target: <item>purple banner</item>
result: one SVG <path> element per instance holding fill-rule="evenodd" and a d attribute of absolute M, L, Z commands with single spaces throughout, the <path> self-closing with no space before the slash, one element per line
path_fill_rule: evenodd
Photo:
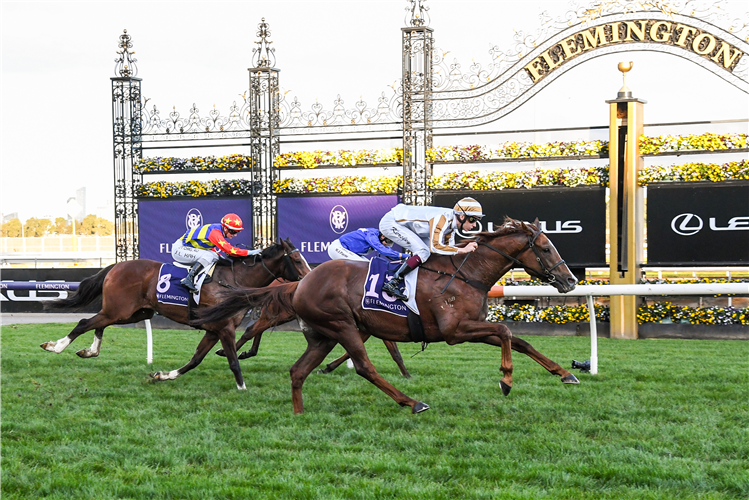
<path fill-rule="evenodd" d="M 139 257 L 167 263 L 172 263 L 171 250 L 172 244 L 189 229 L 206 224 L 218 223 L 226 213 L 235 213 L 242 219 L 244 230 L 229 241 L 233 246 L 252 248 L 252 203 L 250 197 L 234 197 L 225 199 L 163 200 L 139 200 L 138 206 L 139 226 Z"/>
<path fill-rule="evenodd" d="M 343 234 L 367 227 L 377 228 L 383 215 L 399 202 L 398 195 L 350 196 L 278 197 L 278 224 L 279 238 L 290 238 L 310 264 L 317 264 L 330 260 L 327 251 L 329 244 Z"/>

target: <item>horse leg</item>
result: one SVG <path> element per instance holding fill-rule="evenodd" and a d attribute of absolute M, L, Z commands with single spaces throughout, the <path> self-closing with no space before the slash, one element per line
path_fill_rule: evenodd
<path fill-rule="evenodd" d="M 499 385 L 504 395 L 507 396 L 511 390 L 512 386 L 512 374 L 513 370 L 511 349 L 512 341 L 512 334 L 507 326 L 499 323 L 492 323 L 484 321 L 463 320 L 458 323 L 456 330 L 449 335 L 445 334 L 445 340 L 449 345 L 453 345 L 464 342 L 483 342 L 501 346 L 501 369 L 503 376 Z M 495 342 L 488 342 L 489 338 Z"/>
<path fill-rule="evenodd" d="M 76 354 L 82 358 L 87 358 L 98 357 L 100 351 L 103 335 L 104 328 L 96 328 L 94 335 L 94 339 L 91 347 L 77 351 Z M 152 318 L 154 314 L 154 311 L 149 309 L 140 309 L 129 318 L 114 322 L 117 324 L 125 324 L 136 323 L 143 320 Z"/>
<path fill-rule="evenodd" d="M 302 388 L 304 382 L 308 376 L 325 358 L 336 345 L 336 341 L 319 335 L 301 322 L 304 333 L 308 343 L 307 348 L 304 353 L 290 369 L 293 409 L 295 414 L 299 414 L 304 413 L 303 403 Z"/>
<path fill-rule="evenodd" d="M 99 345 L 96 350 L 98 356 L 101 338 L 104 328 L 112 324 L 116 321 L 102 312 L 100 312 L 91 318 L 80 320 L 76 327 L 65 337 L 56 341 L 51 341 L 45 342 L 40 345 L 41 348 L 50 352 L 59 353 L 63 352 L 67 346 L 71 344 L 77 337 L 91 330 L 96 330 L 99 335 Z M 95 337 L 94 343 L 98 342 Z M 92 357 L 90 356 L 81 356 L 84 357 Z"/>
<path fill-rule="evenodd" d="M 342 364 L 346 361 L 350 359 L 350 357 L 347 352 L 343 352 L 345 353 L 340 357 L 330 363 L 323 369 L 318 370 L 318 373 L 325 374 L 330 373 L 336 369 Z M 367 341 L 371 335 L 367 334 L 361 334 L 362 342 Z"/>
<path fill-rule="evenodd" d="M 428 405 L 407 396 L 388 382 L 378 373 L 368 357 L 359 331 L 354 325 L 344 321 L 329 322 L 330 327 L 315 327 L 320 333 L 336 340 L 345 348 L 354 363 L 357 374 L 368 380 L 402 406 L 410 406 L 413 413 L 419 413 L 429 409 Z"/>
<path fill-rule="evenodd" d="M 579 384 L 579 380 L 575 376 L 575 375 L 564 369 L 558 364 L 535 349 L 526 341 L 513 336 L 511 341 L 512 349 L 526 355 L 538 363 L 551 373 L 560 376 L 563 383 L 570 384 Z"/>
<path fill-rule="evenodd" d="M 205 356 L 218 341 L 219 337 L 217 333 L 210 331 L 206 331 L 204 336 L 197 347 L 195 353 L 190 361 L 185 365 L 179 369 L 166 372 L 161 371 L 152 373 L 149 375 L 156 381 L 173 380 L 199 365 Z"/>
<path fill-rule="evenodd" d="M 383 341 L 391 356 L 394 361 L 398 367 L 403 377 L 411 379 L 411 376 L 404 364 L 403 359 L 396 342 L 385 340 Z"/>
<path fill-rule="evenodd" d="M 246 386 L 244 382 L 237 354 L 235 342 L 235 333 L 234 329 L 227 326 L 219 331 L 219 337 L 230 368 L 235 377 L 238 390 L 246 390 Z"/>

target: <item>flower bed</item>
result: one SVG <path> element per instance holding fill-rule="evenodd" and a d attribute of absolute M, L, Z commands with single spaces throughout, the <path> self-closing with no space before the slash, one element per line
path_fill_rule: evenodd
<path fill-rule="evenodd" d="M 215 180 L 203 182 L 196 181 L 180 182 L 168 182 L 162 181 L 143 184 L 136 189 L 136 197 L 143 197 L 164 198 L 181 196 L 200 197 L 239 196 L 248 195 L 252 194 L 252 181 L 244 180 L 232 179 L 234 180 Z"/>
<path fill-rule="evenodd" d="M 747 134 L 725 134 L 703 133 L 705 134 L 693 135 L 661 136 L 653 137 L 641 136 L 639 142 L 640 154 L 655 154 L 682 151 L 704 150 L 711 151 L 737 149 L 747 148 Z"/>
<path fill-rule="evenodd" d="M 347 150 L 329 151 L 297 152 L 283 153 L 276 156 L 274 160 L 274 165 L 281 168 L 286 167 L 292 167 L 315 168 L 319 166 L 338 166 L 373 165 L 392 163 L 401 163 L 403 158 L 403 151 L 401 147 L 381 150 L 361 150 L 355 151 Z"/>
<path fill-rule="evenodd" d="M 433 189 L 470 190 L 486 190 L 532 188 L 538 186 L 561 186 L 572 187 L 588 185 L 596 185 L 607 186 L 609 181 L 608 166 L 601 167 L 547 169 L 540 169 L 518 172 L 508 172 L 502 171 L 484 172 L 474 171 L 449 173 L 441 176 L 433 177 L 429 180 L 429 187 Z"/>
<path fill-rule="evenodd" d="M 638 181 L 641 186 L 659 182 L 685 182 L 704 181 L 719 182 L 729 180 L 749 180 L 749 160 L 730 162 L 722 165 L 698 163 L 668 166 L 660 166 L 656 165 L 643 168 L 639 173 Z"/>
<path fill-rule="evenodd" d="M 354 193 L 381 193 L 390 194 L 397 193 L 402 185 L 402 176 L 365 177 L 361 176 L 313 178 L 309 179 L 290 179 L 278 180 L 274 182 L 274 193 L 303 193 L 326 192 L 335 192 L 344 195 Z"/>
<path fill-rule="evenodd" d="M 686 306 L 681 307 L 675 306 L 669 302 L 639 306 L 637 316 L 639 324 L 652 323 L 675 323 L 717 325 L 749 325 L 749 308 L 717 307 L 698 308 Z M 561 305 L 543 308 L 525 304 L 521 305 L 517 304 L 489 305 L 487 320 L 492 322 L 513 321 L 560 324 L 588 322 L 590 319 L 587 307 L 582 305 L 568 306 Z M 596 321 L 610 322 L 610 311 L 609 306 L 595 304 Z"/>
<path fill-rule="evenodd" d="M 251 158 L 247 156 L 236 154 L 219 157 L 212 156 L 204 157 L 193 157 L 188 159 L 168 157 L 145 158 L 137 162 L 134 167 L 135 173 L 161 173 L 215 171 L 238 171 L 250 169 L 251 162 Z"/>

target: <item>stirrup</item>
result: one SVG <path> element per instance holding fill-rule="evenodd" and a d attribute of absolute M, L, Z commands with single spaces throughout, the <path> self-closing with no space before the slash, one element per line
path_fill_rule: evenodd
<path fill-rule="evenodd" d="M 389 295 L 403 301 L 409 300 L 405 293 L 400 290 L 395 282 L 397 280 L 392 280 L 382 286 L 382 290 Z"/>
<path fill-rule="evenodd" d="M 187 276 L 180 281 L 180 285 L 181 284 L 186 287 L 189 291 L 193 293 L 197 293 L 197 288 L 193 282 L 191 277 Z"/>

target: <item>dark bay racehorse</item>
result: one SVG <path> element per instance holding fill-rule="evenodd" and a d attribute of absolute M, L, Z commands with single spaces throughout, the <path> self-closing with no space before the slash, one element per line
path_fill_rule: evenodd
<path fill-rule="evenodd" d="M 271 303 L 261 309 L 259 316 L 256 321 L 248 326 L 236 345 L 239 360 L 247 359 L 257 355 L 263 332 L 274 327 L 297 319 L 296 313 L 291 307 L 281 308 L 279 303 Z M 384 344 L 404 377 L 412 378 L 404 364 L 402 356 L 395 342 L 384 340 Z M 319 372 L 323 373 L 330 373 L 350 358 L 345 352 L 344 355 L 333 361 Z M 244 344 L 250 340 L 254 340 L 250 350 L 239 353 Z M 288 283 L 281 280 L 276 280 L 268 286 L 278 286 Z M 215 353 L 220 356 L 227 356 L 223 349 L 219 349 Z M 365 342 L 371 336 L 363 334 L 362 341 Z"/>
<path fill-rule="evenodd" d="M 51 302 L 47 307 L 57 309 L 72 309 L 86 306 L 101 297 L 102 307 L 99 313 L 88 319 L 82 319 L 70 333 L 62 339 L 41 344 L 42 349 L 60 354 L 75 338 L 88 331 L 95 330 L 92 347 L 76 352 L 81 358 L 95 357 L 99 355 L 104 329 L 113 324 L 128 324 L 152 318 L 156 312 L 181 324 L 189 324 L 188 307 L 157 302 L 156 289 L 162 263 L 144 259 L 116 263 L 82 281 L 77 292 L 72 297 Z M 265 287 L 279 277 L 291 281 L 299 280 L 311 271 L 306 261 L 288 238 L 265 249 L 258 255 L 230 259 L 215 268 L 212 281 L 202 285 L 199 308 L 215 305 L 218 301 L 217 294 L 222 290 L 243 287 Z M 231 319 L 215 321 L 192 325 L 206 331 L 191 360 L 184 366 L 176 370 L 150 374 L 156 380 L 172 380 L 196 367 L 215 344 L 220 340 L 239 389 L 246 389 L 235 350 L 235 331 L 244 314 Z"/>
<path fill-rule="evenodd" d="M 419 271 L 416 300 L 419 308 L 427 342 L 445 342 L 451 345 L 466 342 L 481 342 L 502 347 L 501 368 L 503 375 L 500 384 L 503 394 L 508 395 L 512 386 L 511 348 L 530 356 L 550 372 L 560 376 L 563 383 L 580 383 L 572 374 L 534 349 L 529 343 L 514 337 L 505 325 L 486 321 L 488 306 L 487 292 L 496 281 L 513 267 L 522 267 L 530 274 L 554 286 L 562 293 L 573 290 L 577 281 L 550 241 L 538 228 L 537 221 L 532 224 L 509 219 L 496 232 L 480 232 L 476 238 L 478 249 L 456 264 L 455 257 L 432 255 Z M 233 315 L 249 306 L 262 306 L 277 302 L 279 309 L 292 308 L 300 319 L 308 345 L 306 351 L 291 368 L 292 401 L 295 413 L 303 413 L 302 387 L 306 378 L 324 359 L 336 344 L 340 343 L 350 355 L 358 374 L 370 381 L 401 405 L 411 407 L 413 414 L 429 409 L 428 405 L 403 394 L 379 375 L 367 355 L 359 332 L 395 342 L 413 342 L 405 318 L 394 317 L 390 314 L 362 309 L 361 305 L 368 266 L 364 263 L 337 260 L 325 263 L 314 270 L 304 281 L 261 290 L 239 290 L 222 293 L 222 303 L 198 312 L 201 321 L 216 321 Z"/>

